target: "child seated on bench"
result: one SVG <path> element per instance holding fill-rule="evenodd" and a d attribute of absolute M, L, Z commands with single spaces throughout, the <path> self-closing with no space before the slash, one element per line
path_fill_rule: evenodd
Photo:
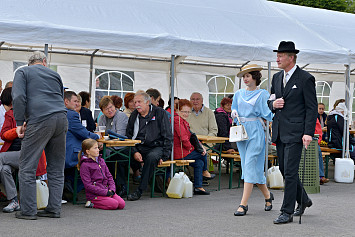
<path fill-rule="evenodd" d="M 103 158 L 99 154 L 99 150 L 97 141 L 90 139 L 85 139 L 82 143 L 82 149 L 79 153 L 78 158 L 78 163 L 80 166 L 80 175 L 85 188 L 87 202 L 85 206 L 89 208 L 95 208 L 108 210 L 121 209 L 125 208 L 125 201 L 119 196 L 115 192 L 116 189 L 114 180 Z"/>

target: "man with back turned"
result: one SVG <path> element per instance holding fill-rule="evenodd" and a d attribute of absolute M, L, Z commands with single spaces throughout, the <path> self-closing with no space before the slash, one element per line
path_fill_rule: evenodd
<path fill-rule="evenodd" d="M 315 79 L 312 75 L 296 66 L 296 60 L 299 50 L 295 49 L 295 44 L 290 41 L 282 41 L 274 52 L 277 52 L 277 60 L 278 68 L 284 69 L 273 76 L 270 98 L 268 102 L 269 107 L 275 114 L 272 127 L 272 142 L 276 143 L 277 151 L 277 155 L 279 160 L 280 170 L 285 180 L 284 198 L 279 217 L 274 220 L 274 224 L 285 224 L 293 221 L 293 216 L 297 216 L 303 213 L 306 207 L 310 207 L 313 203 L 303 188 L 298 176 L 298 171 L 303 145 L 307 148 L 311 141 L 314 134 L 317 115 L 317 103 L 315 87 Z M 295 212 L 294 210 L 296 200 L 298 204 Z"/>
<path fill-rule="evenodd" d="M 13 103 L 13 111 L 17 126 L 16 132 L 21 139 L 23 137 L 20 157 L 19 172 L 19 180 L 21 211 L 16 213 L 16 217 L 20 219 L 32 220 L 36 220 L 38 216 L 44 217 L 59 218 L 61 211 L 61 204 L 64 181 L 65 149 L 66 134 L 68 125 L 64 104 L 63 95 L 64 90 L 61 78 L 58 74 L 47 67 L 47 62 L 46 57 L 42 52 L 36 51 L 29 59 L 28 67 L 24 67 L 18 70 L 15 74 L 12 91 Z M 46 209 L 37 213 L 36 192 L 36 169 L 43 150 L 45 150 L 47 165 L 47 171 L 49 194 L 48 205 Z"/>

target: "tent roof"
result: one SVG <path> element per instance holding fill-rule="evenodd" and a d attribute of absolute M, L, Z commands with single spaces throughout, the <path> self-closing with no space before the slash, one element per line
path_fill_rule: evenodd
<path fill-rule="evenodd" d="M 355 39 L 355 30 L 348 30 L 355 25 L 355 15 L 330 11 L 300 7 L 284 4 L 277 4 L 263 0 L 181 0 L 177 2 L 172 0 L 132 0 L 128 1 L 120 0 L 79 0 L 73 1 L 53 0 L 49 1 L 37 0 L 28 1 L 24 0 L 3 0 L 0 10 L 0 41 L 29 45 L 47 44 L 59 47 L 98 49 L 122 52 L 135 52 L 151 55 L 180 55 L 196 57 L 226 59 L 249 61 L 274 61 L 275 55 L 272 51 L 281 40 L 293 40 L 301 53 L 298 62 L 311 63 L 329 63 L 346 64 L 355 62 L 353 39 Z"/>

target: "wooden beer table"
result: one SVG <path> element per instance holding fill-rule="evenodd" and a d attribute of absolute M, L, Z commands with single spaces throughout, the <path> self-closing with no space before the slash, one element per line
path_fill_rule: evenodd
<path fill-rule="evenodd" d="M 103 159 L 107 162 L 128 162 L 127 186 L 127 193 L 129 193 L 129 182 L 130 174 L 129 169 L 130 171 L 130 166 L 131 148 L 138 144 L 142 142 L 140 140 L 136 140 L 126 139 L 123 141 L 118 139 L 114 139 L 106 140 L 102 138 L 101 138 L 97 140 L 98 142 L 103 143 Z M 111 156 L 112 157 L 116 155 L 119 155 L 125 159 L 115 160 L 110 160 Z M 123 147 L 125 148 L 118 149 L 114 149 L 114 147 Z M 127 149 L 128 149 L 128 155 L 123 152 Z M 110 154 L 108 156 L 107 153 L 107 149 L 110 150 Z"/>
<path fill-rule="evenodd" d="M 227 140 L 229 140 L 229 138 L 227 137 L 220 137 L 201 135 L 197 135 L 197 137 L 199 140 L 207 149 L 208 150 L 212 151 L 218 154 L 218 166 L 219 176 L 218 187 L 218 191 L 220 191 L 221 175 L 221 161 L 222 147 L 221 145 L 219 150 L 218 150 L 213 147 L 213 144 L 212 146 L 209 144 L 214 143 L 220 144 L 223 143 Z"/>

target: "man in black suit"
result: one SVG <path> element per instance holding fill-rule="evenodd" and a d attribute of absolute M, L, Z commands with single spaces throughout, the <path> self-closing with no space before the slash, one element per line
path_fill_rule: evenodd
<path fill-rule="evenodd" d="M 312 75 L 296 66 L 296 60 L 299 50 L 295 49 L 294 43 L 290 41 L 281 41 L 278 50 L 274 50 L 277 54 L 277 60 L 278 68 L 284 69 L 273 76 L 270 98 L 268 102 L 269 107 L 275 114 L 272 127 L 272 140 L 276 145 L 280 168 L 282 174 L 285 180 L 284 198 L 280 216 L 274 220 L 274 224 L 281 224 L 288 223 L 293 221 L 293 215 L 302 215 L 306 207 L 310 207 L 312 203 L 302 186 L 298 176 L 298 171 L 303 145 L 307 148 L 311 141 L 314 134 L 317 115 L 317 103 L 315 87 L 315 79 Z M 298 206 L 294 212 L 295 203 L 297 200 Z"/>

